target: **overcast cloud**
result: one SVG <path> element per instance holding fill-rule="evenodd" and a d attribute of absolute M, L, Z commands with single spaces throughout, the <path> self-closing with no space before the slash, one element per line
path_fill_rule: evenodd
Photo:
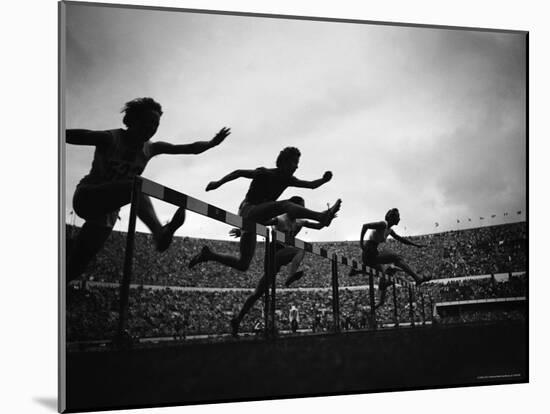
<path fill-rule="evenodd" d="M 335 173 L 332 181 L 316 190 L 288 189 L 282 196 L 302 195 L 310 208 L 322 210 L 337 198 L 344 199 L 341 212 L 330 228 L 302 236 L 309 240 L 357 239 L 362 223 L 382 219 L 388 208 L 400 207 L 402 219 L 397 232 L 407 235 L 524 220 L 526 196 L 525 37 L 521 34 L 445 30 L 150 11 L 68 5 L 66 109 L 67 128 L 108 129 L 122 127 L 120 109 L 126 101 L 141 96 L 152 96 L 163 105 L 164 114 L 155 139 L 181 143 L 210 138 L 223 126 L 231 127 L 232 135 L 220 146 L 198 156 L 159 156 L 150 162 L 143 176 L 236 213 L 250 181 L 241 178 L 206 194 L 205 184 L 238 168 L 273 167 L 278 152 L 285 146 L 296 146 L 303 152 L 297 177 L 316 180 L 328 169 Z M 71 200 L 76 184 L 89 171 L 94 148 L 67 146 L 66 220 L 70 221 Z M 197 237 L 226 238 L 228 227 L 192 214 L 179 234 Z M 160 220 L 168 221 L 175 208 L 155 201 Z M 116 228 L 123 230 L 127 225 L 127 208 Z"/>

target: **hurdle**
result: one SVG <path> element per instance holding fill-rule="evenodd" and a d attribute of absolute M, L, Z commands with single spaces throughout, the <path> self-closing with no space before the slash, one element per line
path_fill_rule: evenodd
<path fill-rule="evenodd" d="M 399 318 L 398 307 L 399 305 L 397 300 L 396 287 L 396 279 L 394 275 L 392 278 L 392 287 L 393 307 L 393 311 L 394 323 L 395 327 L 399 327 Z"/>
<path fill-rule="evenodd" d="M 408 286 L 409 302 L 409 315 L 411 323 L 411 326 L 414 327 L 415 325 L 415 311 L 414 307 L 415 301 L 415 297 L 412 286 L 410 285 Z"/>
<path fill-rule="evenodd" d="M 275 254 L 277 242 L 306 251 L 331 261 L 333 303 L 333 331 L 340 332 L 340 319 L 338 281 L 338 264 L 350 266 L 356 269 L 360 266 L 357 261 L 335 253 L 330 254 L 326 249 L 320 247 L 293 237 L 275 229 L 270 230 L 265 225 L 251 221 L 188 195 L 169 188 L 143 177 L 139 176 L 134 179 L 131 197 L 130 213 L 122 278 L 120 288 L 120 308 L 118 328 L 118 338 L 126 340 L 130 337 L 127 331 L 128 319 L 129 293 L 132 278 L 133 258 L 137 212 L 140 193 L 149 196 L 243 230 L 253 232 L 265 239 L 264 271 L 271 280 L 264 297 L 264 319 L 266 336 L 274 336 L 276 331 L 275 320 L 276 283 L 275 272 Z M 376 329 L 375 303 L 374 292 L 374 277 L 380 275 L 376 271 L 361 264 L 361 269 L 369 275 L 369 290 L 372 326 Z"/>
<path fill-rule="evenodd" d="M 425 304 L 424 295 L 422 291 L 421 294 L 421 309 L 422 325 L 425 325 L 426 323 L 425 308 Z"/>

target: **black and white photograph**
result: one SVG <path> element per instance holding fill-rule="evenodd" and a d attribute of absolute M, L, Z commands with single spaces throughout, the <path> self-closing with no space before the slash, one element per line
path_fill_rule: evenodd
<path fill-rule="evenodd" d="M 529 382 L 529 326 L 528 83 L 528 31 L 283 15 L 71 2 L 59 2 L 60 295 L 59 410 L 65 412 L 187 405 L 523 383 Z"/>

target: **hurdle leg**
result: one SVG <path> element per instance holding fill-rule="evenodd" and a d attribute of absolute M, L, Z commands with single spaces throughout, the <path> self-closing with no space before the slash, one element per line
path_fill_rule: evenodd
<path fill-rule="evenodd" d="M 332 289 L 333 321 L 333 328 L 335 332 L 340 332 L 340 323 L 339 300 L 339 295 L 338 274 L 337 257 L 334 253 L 331 261 L 332 267 Z"/>
<path fill-rule="evenodd" d="M 430 320 L 433 325 L 434 315 L 434 308 L 433 299 L 430 293 L 429 297 L 430 315 Z"/>
<path fill-rule="evenodd" d="M 271 286 L 271 296 L 270 301 L 271 309 L 271 333 L 274 338 L 276 334 L 276 322 L 275 318 L 276 314 L 276 262 L 275 258 L 276 250 L 276 231 L 273 229 L 271 232 L 271 249 L 270 270 Z"/>
<path fill-rule="evenodd" d="M 393 277 L 392 282 L 393 302 L 394 306 L 393 307 L 394 321 L 395 327 L 399 327 L 399 321 L 398 306 L 398 302 L 397 298 L 396 289 L 395 277 Z"/>
<path fill-rule="evenodd" d="M 118 336 L 119 340 L 127 340 L 125 333 L 127 328 L 128 320 L 129 292 L 132 275 L 132 268 L 135 239 L 135 232 L 137 212 L 142 181 L 141 181 L 140 177 L 136 177 L 132 188 L 130 212 L 125 254 L 123 271 L 123 275 L 120 287 L 120 301 L 118 331 Z"/>
<path fill-rule="evenodd" d="M 420 292 L 421 298 L 421 309 L 422 325 L 425 325 L 426 323 L 425 310 L 425 304 L 424 295 L 422 291 Z"/>
<path fill-rule="evenodd" d="M 268 285 L 264 293 L 264 332 L 266 339 L 269 334 L 269 311 L 270 307 L 269 300 L 270 300 L 269 285 Z M 265 246 L 264 269 L 264 274 L 266 275 L 266 279 L 269 275 L 271 255 L 271 245 L 269 231 L 265 236 Z"/>
<path fill-rule="evenodd" d="M 375 307 L 376 305 L 375 301 L 374 282 L 374 272 L 372 268 L 369 268 L 368 275 L 369 273 L 369 290 L 370 308 L 370 312 L 371 326 L 373 330 L 377 329 L 376 315 L 376 311 Z M 378 273 L 378 271 L 375 272 Z"/>
<path fill-rule="evenodd" d="M 410 284 L 408 288 L 409 298 L 409 315 L 411 323 L 411 327 L 414 327 L 415 325 L 415 317 L 413 303 L 413 289 L 411 285 Z"/>

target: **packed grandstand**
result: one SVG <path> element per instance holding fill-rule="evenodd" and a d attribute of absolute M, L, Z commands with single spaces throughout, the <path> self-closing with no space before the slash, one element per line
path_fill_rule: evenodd
<path fill-rule="evenodd" d="M 188 336 L 228 334 L 230 320 L 253 289 L 263 271 L 263 247 L 260 242 L 250 269 L 245 272 L 235 271 L 214 263 L 200 264 L 190 271 L 187 266 L 188 261 L 204 244 L 220 251 L 237 253 L 238 242 L 177 237 L 168 251 L 161 254 L 154 251 L 150 234 L 136 233 L 132 287 L 130 292 L 129 329 L 138 338 L 183 338 Z M 420 275 L 428 275 L 434 280 L 415 292 L 412 313 L 416 323 L 432 322 L 434 303 L 477 299 L 525 297 L 527 292 L 527 226 L 525 222 L 409 237 L 414 241 L 426 245 L 425 249 L 417 249 L 389 240 L 387 248 L 402 255 Z M 114 336 L 118 319 L 118 284 L 120 280 L 126 242 L 126 233 L 113 232 L 103 249 L 89 266 L 82 283 L 73 283 L 67 292 L 67 338 L 69 342 L 76 341 L 106 339 Z M 299 309 L 299 329 L 310 331 L 330 330 L 332 322 L 331 261 L 307 253 L 301 267 L 306 274 L 288 289 L 283 284 L 286 275 L 284 268 L 277 280 L 277 311 L 278 325 L 281 330 L 290 330 L 289 309 L 294 305 Z M 363 329 L 369 327 L 368 276 L 348 277 L 348 266 L 339 266 L 339 296 L 341 325 L 343 329 Z M 398 281 L 395 290 L 395 304 L 392 288 L 388 289 L 386 303 L 377 310 L 376 318 L 380 325 L 411 322 L 411 300 L 408 289 Z M 324 248 L 341 256 L 360 259 L 358 242 L 319 242 Z M 243 321 L 241 332 L 253 332 L 262 321 L 262 304 L 260 300 Z M 470 319 L 522 317 L 515 309 L 490 313 L 482 312 L 462 316 L 462 320 Z M 67 226 L 68 247 L 79 228 Z"/>

